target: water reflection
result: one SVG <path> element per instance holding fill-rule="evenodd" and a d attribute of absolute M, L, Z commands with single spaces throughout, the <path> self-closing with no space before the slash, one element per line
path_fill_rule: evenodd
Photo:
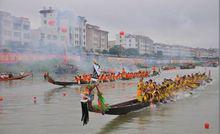
<path fill-rule="evenodd" d="M 129 126 L 130 123 L 131 127 L 134 122 L 136 122 L 138 126 L 137 125 L 137 129 L 142 129 L 147 126 L 153 122 L 158 122 L 162 123 L 163 122 L 167 122 L 162 120 L 164 116 L 165 117 L 167 118 L 171 115 L 167 114 L 171 109 L 168 107 L 160 107 L 163 105 L 156 105 L 158 106 L 154 109 L 153 110 L 148 107 L 144 109 L 123 115 L 118 116 L 112 120 L 103 127 L 101 129 L 97 134 L 101 134 L 106 133 L 104 134 L 110 133 L 114 131 L 117 131 L 117 129 L 121 129 L 123 125 L 124 126 Z M 106 115 L 104 116 L 108 116 L 110 115 Z M 165 103 L 164 105 L 166 105 Z"/>
<path fill-rule="evenodd" d="M 49 91 L 44 93 L 44 101 L 46 104 L 50 103 L 50 101 L 54 95 L 54 94 L 62 91 L 62 89 L 66 88 L 64 87 L 60 87 L 52 89 Z"/>

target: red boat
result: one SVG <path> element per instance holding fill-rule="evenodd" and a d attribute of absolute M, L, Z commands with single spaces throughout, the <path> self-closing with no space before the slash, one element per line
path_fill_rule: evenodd
<path fill-rule="evenodd" d="M 19 80 L 29 76 L 33 74 L 30 73 L 24 73 L 26 74 L 15 76 L 13 76 L 9 78 L 0 78 L 0 81 L 6 81 L 15 80 Z"/>

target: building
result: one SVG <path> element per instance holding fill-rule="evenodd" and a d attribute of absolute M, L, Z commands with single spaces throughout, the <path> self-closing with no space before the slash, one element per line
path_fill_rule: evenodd
<path fill-rule="evenodd" d="M 110 32 L 102 30 L 101 31 L 100 27 L 94 25 L 88 24 L 86 26 L 86 48 L 87 50 L 100 51 L 106 50 L 110 49 L 108 47 L 108 33 Z"/>
<path fill-rule="evenodd" d="M 175 58 L 190 58 L 194 56 L 194 52 L 192 48 L 183 46 L 174 45 L 170 45 L 162 43 L 154 43 L 154 53 L 158 56 L 164 57 Z"/>
<path fill-rule="evenodd" d="M 219 58 L 219 49 L 218 48 L 212 49 L 197 48 L 193 49 L 195 50 L 195 57 L 198 58 Z"/>
<path fill-rule="evenodd" d="M 153 40 L 146 36 L 141 35 L 137 35 L 126 33 L 122 31 L 118 34 L 116 34 L 116 45 L 120 45 L 126 49 L 133 48 L 138 50 L 139 52 L 139 54 L 149 54 L 149 55 L 153 54 L 154 50 L 153 52 Z"/>
<path fill-rule="evenodd" d="M 11 48 L 15 49 L 15 48 L 17 49 L 21 47 L 25 47 L 29 45 L 30 45 L 30 26 L 31 24 L 28 18 L 22 17 L 16 17 L 11 15 L 10 13 L 6 12 L 0 11 L 0 47 L 3 47 L 7 48 L 11 46 L 14 46 Z"/>
<path fill-rule="evenodd" d="M 61 11 L 63 10 L 52 9 L 50 6 L 47 10 L 45 7 L 43 9 L 39 11 L 41 18 L 41 25 L 39 29 L 40 38 L 39 41 L 40 44 L 51 45 L 58 45 L 62 46 L 64 45 L 69 46 L 73 46 L 86 47 L 86 20 L 84 17 L 75 15 L 72 11 L 67 10 Z"/>
<path fill-rule="evenodd" d="M 131 48 L 138 49 L 138 47 L 136 41 L 135 36 L 131 34 L 123 32 L 122 30 L 119 34 L 116 34 L 116 45 L 119 45 L 126 49 Z"/>
<path fill-rule="evenodd" d="M 138 47 L 139 54 L 143 54 L 152 55 L 154 53 L 153 44 L 153 40 L 146 36 L 140 35 L 135 35 L 136 43 Z"/>

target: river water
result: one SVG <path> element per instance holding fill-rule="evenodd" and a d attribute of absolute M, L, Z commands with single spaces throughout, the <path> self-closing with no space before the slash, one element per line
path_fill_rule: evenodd
<path fill-rule="evenodd" d="M 81 109 L 79 95 L 80 86 L 74 86 L 64 88 L 48 83 L 41 78 L 29 78 L 22 80 L 0 83 L 0 96 L 4 96 L 4 100 L 0 102 L 0 134 L 102 134 L 106 133 L 111 134 L 218 134 L 219 130 L 219 106 L 218 102 L 219 92 L 219 76 L 218 78 L 219 68 L 207 68 L 197 67 L 196 69 L 163 71 L 160 76 L 154 77 L 153 79 L 158 82 L 163 80 L 163 78 L 174 78 L 176 74 L 182 75 L 191 73 L 192 72 L 202 72 L 211 70 L 213 81 L 210 83 L 196 89 L 192 95 L 188 94 L 183 94 L 179 95 L 176 101 L 170 103 L 157 106 L 153 109 L 147 108 L 121 116 L 107 115 L 103 115 L 95 113 L 90 113 L 90 120 L 87 125 L 83 126 L 81 120 Z M 100 89 L 103 93 L 107 103 L 112 104 L 135 98 L 137 79 L 130 81 L 121 81 L 101 84 Z M 210 122 L 210 129 L 204 129 L 204 122 Z M 36 103 L 34 103 L 33 98 L 37 96 Z"/>

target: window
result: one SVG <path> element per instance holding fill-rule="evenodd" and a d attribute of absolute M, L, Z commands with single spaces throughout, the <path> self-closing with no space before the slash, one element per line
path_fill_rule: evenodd
<path fill-rule="evenodd" d="M 44 39 L 45 38 L 45 34 L 43 33 L 41 33 L 40 37 L 41 35 L 41 39 Z"/>
<path fill-rule="evenodd" d="M 57 40 L 57 36 L 55 35 L 53 35 L 53 39 L 56 40 Z"/>
<path fill-rule="evenodd" d="M 14 37 L 21 37 L 21 33 L 19 32 L 14 32 Z"/>
<path fill-rule="evenodd" d="M 9 20 L 4 20 L 3 23 L 4 21 L 4 26 L 5 26 L 9 27 L 11 23 L 10 22 Z"/>
<path fill-rule="evenodd" d="M 49 33 L 47 36 L 48 41 L 50 38 L 51 40 L 51 35 Z"/>
<path fill-rule="evenodd" d="M 5 36 L 7 36 L 11 37 L 12 36 L 12 32 L 10 31 L 5 30 L 4 33 Z"/>
<path fill-rule="evenodd" d="M 64 41 L 64 36 L 61 36 L 61 40 Z"/>
<path fill-rule="evenodd" d="M 23 27 L 23 29 L 28 30 L 29 30 L 30 26 L 26 24 L 24 24 Z"/>
<path fill-rule="evenodd" d="M 22 27 L 21 23 L 13 23 L 13 29 L 17 30 L 21 30 L 21 25 Z"/>
<path fill-rule="evenodd" d="M 24 33 L 23 36 L 25 39 L 29 39 L 30 38 L 30 34 L 26 33 Z"/>

